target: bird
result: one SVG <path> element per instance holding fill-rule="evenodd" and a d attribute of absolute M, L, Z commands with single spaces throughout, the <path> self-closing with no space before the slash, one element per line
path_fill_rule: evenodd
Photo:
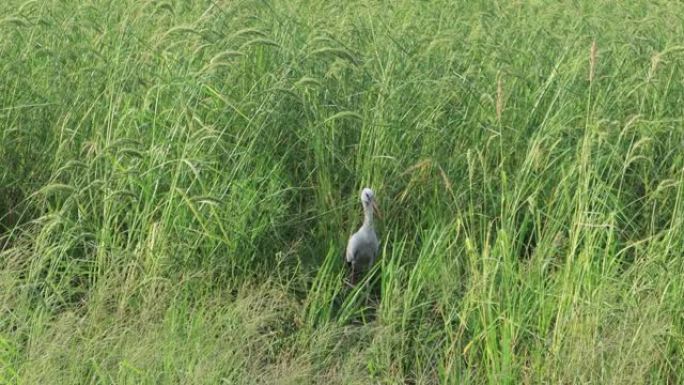
<path fill-rule="evenodd" d="M 361 191 L 360 197 L 364 213 L 364 220 L 362 225 L 355 233 L 351 235 L 348 241 L 345 254 L 346 262 L 351 266 L 351 284 L 355 284 L 356 273 L 361 269 L 370 269 L 372 266 L 379 252 L 380 243 L 374 228 L 374 213 L 381 218 L 381 214 L 376 201 L 374 191 L 367 187 Z"/>

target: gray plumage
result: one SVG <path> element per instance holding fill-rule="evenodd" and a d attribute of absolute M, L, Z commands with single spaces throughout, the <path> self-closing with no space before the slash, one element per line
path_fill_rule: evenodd
<path fill-rule="evenodd" d="M 352 274 L 351 279 L 353 284 L 355 281 L 355 276 L 358 271 L 362 269 L 367 270 L 371 268 L 379 252 L 379 242 L 374 228 L 373 217 L 374 211 L 379 214 L 373 191 L 369 188 L 364 188 L 361 193 L 361 198 L 364 214 L 364 220 L 361 228 L 350 237 L 348 241 L 345 256 L 346 261 L 351 265 Z"/>

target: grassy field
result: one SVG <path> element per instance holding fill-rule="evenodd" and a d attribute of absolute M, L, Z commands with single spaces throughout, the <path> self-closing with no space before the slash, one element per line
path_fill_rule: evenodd
<path fill-rule="evenodd" d="M 274 1 L 4 0 L 0 8 L 0 384 L 681 384 L 684 379 L 684 4 L 680 2 L 538 1 Z M 373 271 L 353 290 L 342 282 L 348 273 L 341 257 L 347 238 L 361 222 L 360 188 L 373 187 L 385 218 L 377 225 L 383 252 Z"/>

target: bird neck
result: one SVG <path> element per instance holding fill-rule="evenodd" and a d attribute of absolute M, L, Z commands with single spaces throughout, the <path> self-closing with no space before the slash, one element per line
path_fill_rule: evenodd
<path fill-rule="evenodd" d="M 364 218 L 363 227 L 373 227 L 373 212 L 372 207 L 368 206 L 369 207 L 364 207 Z"/>

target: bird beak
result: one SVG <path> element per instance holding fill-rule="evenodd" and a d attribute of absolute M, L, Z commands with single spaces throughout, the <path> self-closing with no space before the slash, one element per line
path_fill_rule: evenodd
<path fill-rule="evenodd" d="M 376 202 L 373 199 L 372 203 L 372 207 L 374 212 L 378 217 L 380 219 L 382 219 L 382 215 Z"/>

